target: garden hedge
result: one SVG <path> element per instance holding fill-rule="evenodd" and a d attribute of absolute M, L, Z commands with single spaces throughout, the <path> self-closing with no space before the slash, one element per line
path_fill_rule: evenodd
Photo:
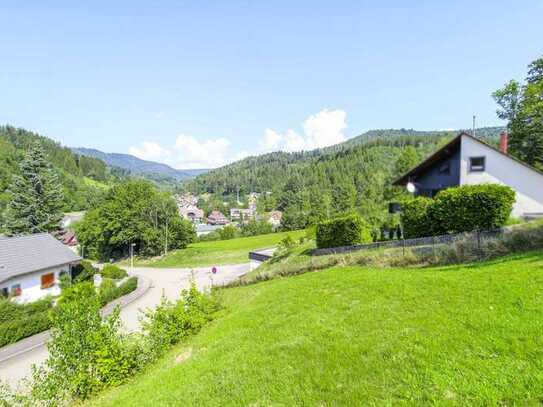
<path fill-rule="evenodd" d="M 371 230 L 368 224 L 357 215 L 352 215 L 344 217 L 338 218 L 317 224 L 316 239 L 318 248 L 325 248 L 347 246 L 372 241 L 371 234 Z"/>
<path fill-rule="evenodd" d="M 121 279 L 127 276 L 127 271 L 113 264 L 106 264 L 101 271 L 101 274 L 103 278 L 107 278 L 117 280 Z"/>
<path fill-rule="evenodd" d="M 479 185 L 465 185 L 440 191 L 428 207 L 428 218 L 432 225 L 434 234 L 458 233 L 479 230 L 491 230 L 504 226 L 509 218 L 515 201 L 515 193 L 510 187 L 496 184 L 483 184 Z"/>
<path fill-rule="evenodd" d="M 447 189 L 439 192 L 434 199 L 418 197 L 403 202 L 401 217 L 405 238 L 414 238 L 446 234 L 467 232 L 479 230 L 491 230 L 499 228 L 505 225 L 509 218 L 515 201 L 515 192 L 510 187 L 496 184 L 482 184 L 480 185 L 466 185 Z"/>
<path fill-rule="evenodd" d="M 404 238 L 408 239 L 433 235 L 432 226 L 429 220 L 427 211 L 428 207 L 432 202 L 431 198 L 421 197 L 423 196 L 407 200 L 402 202 L 401 222 L 403 227 L 403 232 Z"/>

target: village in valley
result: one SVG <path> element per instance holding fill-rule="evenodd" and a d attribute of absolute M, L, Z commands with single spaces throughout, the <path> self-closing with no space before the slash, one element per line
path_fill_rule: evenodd
<path fill-rule="evenodd" d="M 247 208 L 229 208 L 229 216 L 225 215 L 221 210 L 214 209 L 206 217 L 203 210 L 197 207 L 200 199 L 205 200 L 206 196 L 196 196 L 189 193 L 174 196 L 176 202 L 179 209 L 179 214 L 184 218 L 192 222 L 195 226 L 196 232 L 198 236 L 205 235 L 217 230 L 226 225 L 231 224 L 240 224 L 247 223 L 252 220 L 267 221 L 275 230 L 279 227 L 281 223 L 282 212 L 277 210 L 266 213 L 258 214 L 257 207 L 258 193 L 252 192 L 247 197 Z M 224 202 L 224 206 L 228 206 L 228 202 Z M 240 206 L 243 203 L 238 200 Z"/>
<path fill-rule="evenodd" d="M 228 7 L 192 4 L 95 8 L 71 5 L 28 8 L 8 7 L 1 30 L 18 46 L 6 48 L 5 98 L 0 103 L 0 124 L 0 406 L 247 406 L 540 405 L 543 399 L 543 79 L 541 45 L 540 3 L 530 1 L 514 12 L 497 3 L 397 6 L 346 4 L 336 10 L 311 4 L 306 7 L 231 3 Z M 474 40 L 486 45 L 486 55 L 474 57 L 468 46 Z M 272 22 L 281 27 L 271 38 L 267 28 Z M 295 117 L 306 117 L 297 127 L 292 124 Z M 506 17 L 512 30 L 501 30 Z"/>

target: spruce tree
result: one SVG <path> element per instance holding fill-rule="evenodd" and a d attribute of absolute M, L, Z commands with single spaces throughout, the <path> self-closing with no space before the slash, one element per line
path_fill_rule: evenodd
<path fill-rule="evenodd" d="M 51 165 L 47 160 L 42 146 L 36 142 L 28 150 L 19 165 L 19 174 L 14 174 L 12 182 L 8 192 L 10 196 L 5 215 L 5 228 L 8 234 L 13 235 L 47 232 L 59 229 L 59 223 L 62 218 L 63 196 L 63 191 L 56 174 Z"/>

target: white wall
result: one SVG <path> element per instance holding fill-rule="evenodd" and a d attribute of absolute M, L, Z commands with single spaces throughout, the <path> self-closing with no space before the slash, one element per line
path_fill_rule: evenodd
<path fill-rule="evenodd" d="M 55 296 L 60 294 L 59 279 L 60 273 L 63 271 L 69 272 L 70 268 L 68 264 L 64 266 L 61 266 L 19 276 L 0 283 L 0 288 L 7 287 L 10 292 L 13 284 L 20 284 L 22 291 L 20 296 L 13 298 L 18 302 L 27 302 L 34 301 L 49 295 Z M 41 275 L 52 273 L 53 271 L 55 275 L 55 283 L 52 287 L 45 289 L 41 289 Z"/>
<path fill-rule="evenodd" d="M 491 148 L 468 137 L 462 137 L 460 172 L 460 184 L 474 184 L 495 183 L 508 185 L 516 191 L 516 201 L 513 209 L 512 216 L 517 217 L 521 217 L 526 214 L 533 213 L 543 213 L 543 176 L 520 163 L 507 157 Z M 485 171 L 481 172 L 469 172 L 469 157 L 486 156 Z"/>

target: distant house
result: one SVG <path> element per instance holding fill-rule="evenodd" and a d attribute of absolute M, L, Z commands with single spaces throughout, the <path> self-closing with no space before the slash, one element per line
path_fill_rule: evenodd
<path fill-rule="evenodd" d="M 220 211 L 214 210 L 209 215 L 207 219 L 207 223 L 211 225 L 225 225 L 229 223 L 229 221 Z"/>
<path fill-rule="evenodd" d="M 242 219 L 245 221 L 249 220 L 254 218 L 256 214 L 256 210 L 252 208 L 234 208 L 230 209 L 230 217 L 232 221 L 237 221 Z"/>
<path fill-rule="evenodd" d="M 194 223 L 202 223 L 204 216 L 204 212 L 197 207 L 198 198 L 196 196 L 189 194 L 183 195 L 175 195 L 175 199 L 177 204 L 180 216 L 193 222 Z"/>
<path fill-rule="evenodd" d="M 61 275 L 65 273 L 71 275 L 72 267 L 80 262 L 81 258 L 51 235 L 44 233 L 17 237 L 0 237 L 0 293 L 5 296 L 11 296 L 20 302 L 34 301 L 49 295 L 56 295 L 60 294 L 59 280 Z"/>
<path fill-rule="evenodd" d="M 282 217 L 282 212 L 277 210 L 276 210 L 269 212 L 267 221 L 275 228 L 280 226 Z"/>
<path fill-rule="evenodd" d="M 514 189 L 516 193 L 516 200 L 513 210 L 512 215 L 516 217 L 530 217 L 543 215 L 543 173 L 508 154 L 508 144 L 507 133 L 503 132 L 500 138 L 500 149 L 496 148 L 466 133 L 461 133 L 446 145 L 413 169 L 394 182 L 395 185 L 410 185 L 416 195 L 433 197 L 441 190 L 454 186 L 493 183 L 507 185 Z"/>
<path fill-rule="evenodd" d="M 191 207 L 185 207 L 179 208 L 179 214 L 184 218 L 190 220 L 190 221 L 195 223 L 199 223 L 203 220 L 204 216 L 204 211 L 194 206 L 189 206 Z"/>

